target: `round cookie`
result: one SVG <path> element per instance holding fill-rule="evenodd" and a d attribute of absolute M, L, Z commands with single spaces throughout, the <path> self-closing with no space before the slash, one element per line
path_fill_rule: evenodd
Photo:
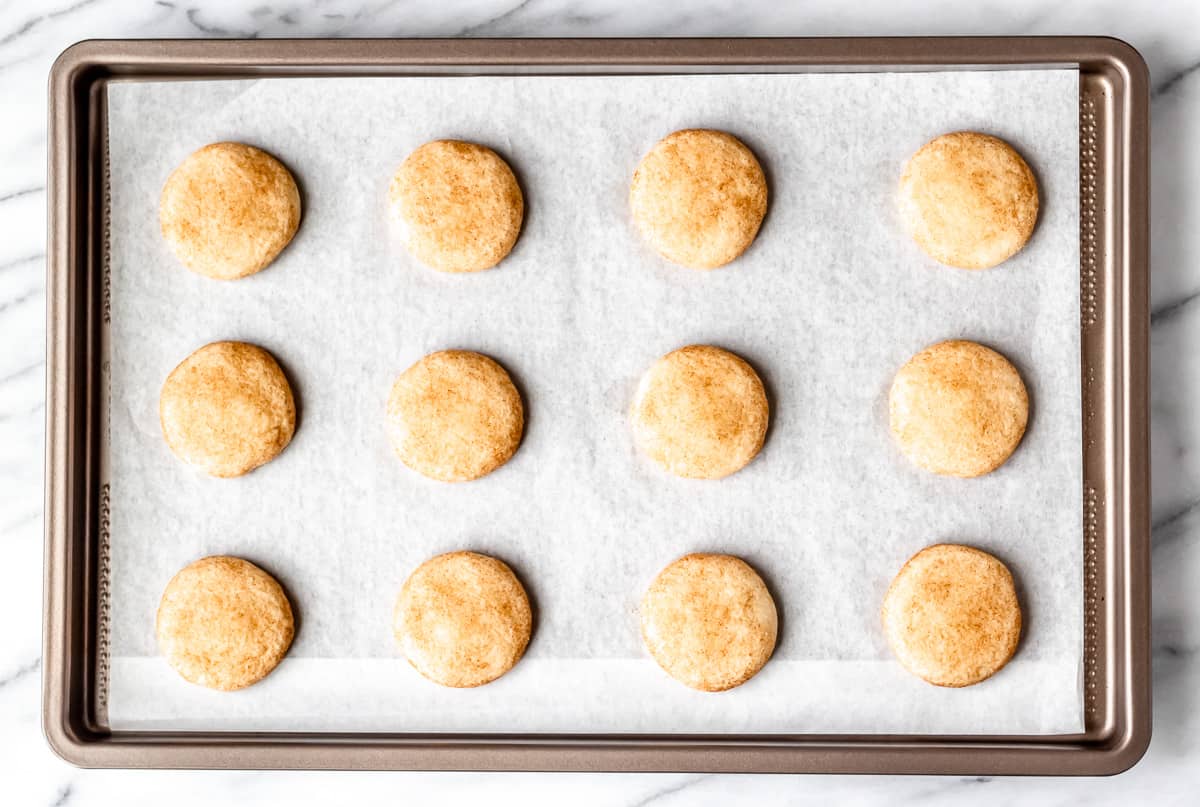
<path fill-rule="evenodd" d="M 674 263 L 696 269 L 712 269 L 728 264 L 744 252 L 754 240 L 767 210 L 768 189 L 765 176 L 755 156 L 741 141 L 729 134 L 715 130 L 691 129 L 674 132 L 657 143 L 644 157 L 634 173 L 630 193 L 631 216 L 643 236 L 660 255 Z"/>
<path fill-rule="evenodd" d="M 978 683 L 999 671 L 1014 655 L 1021 633 L 1022 615 L 1011 574 L 1002 562 L 986 552 L 962 545 L 940 544 L 925 548 L 907 561 L 893 581 L 885 597 L 881 613 L 885 635 L 898 661 L 910 672 L 932 684 L 947 687 L 963 687 Z"/>
<path fill-rule="evenodd" d="M 192 353 L 169 374 L 161 390 L 159 406 L 160 420 L 166 444 L 178 458 L 212 476 L 223 478 L 240 476 L 272 460 L 288 445 L 294 433 L 296 412 L 292 392 L 284 373 L 270 353 L 257 346 L 240 342 L 225 341 L 208 344 Z"/>
<path fill-rule="evenodd" d="M 901 177 L 899 197 L 901 217 L 912 237 L 927 254 L 942 264 L 967 269 L 995 267 L 1019 251 L 1032 236 L 1039 209 L 1038 184 L 1029 166 L 1013 148 L 998 138 L 974 132 L 957 132 L 943 135 L 927 143 L 910 158 Z"/>
<path fill-rule="evenodd" d="M 419 261 L 439 271 L 457 273 L 480 271 L 493 267 L 509 254 L 520 232 L 524 210 L 523 194 L 509 165 L 492 150 L 480 145 L 454 140 L 437 140 L 420 146 L 407 157 L 394 176 L 389 191 L 391 214 L 405 248 Z"/>
<path fill-rule="evenodd" d="M 937 474 L 958 477 L 975 477 L 994 471 L 1008 459 L 1023 437 L 1029 412 L 1027 391 L 1016 368 L 1000 353 L 971 341 L 953 340 L 932 345 L 911 358 L 896 374 L 889 395 L 890 429 L 900 449 L 915 465 Z"/>
<path fill-rule="evenodd" d="M 403 586 L 395 606 L 393 624 L 395 637 L 410 663 L 425 678 L 448 687 L 475 687 L 491 682 L 508 671 L 520 660 L 530 639 L 532 627 L 532 612 L 526 592 L 510 568 L 500 560 L 474 552 L 458 551 L 437 556 L 426 561 L 411 574 Z"/>
<path fill-rule="evenodd" d="M 708 345 L 691 345 L 676 350 L 659 359 L 643 376 L 636 391 L 631 412 L 635 441 L 641 451 L 670 473 L 687 478 L 718 479 L 740 470 L 755 457 L 763 445 L 769 418 L 769 406 L 761 380 L 750 365 L 731 352 Z"/>
<path fill-rule="evenodd" d="M 294 620 L 289 602 L 279 583 L 262 569 L 240 558 L 225 556 L 210 556 L 188 565 L 173 577 L 164 590 L 156 618 L 156 632 L 159 649 L 173 668 L 188 682 L 227 692 L 252 685 L 270 673 L 285 656 L 294 636 Z"/>
<path fill-rule="evenodd" d="M 640 611 L 643 640 L 651 656 L 671 677 L 694 689 L 713 692 L 731 689 L 750 679 L 766 664 L 774 649 L 779 625 L 775 604 L 762 579 L 747 563 L 733 556 L 716 554 L 690 554 L 675 561 L 660 572 L 642 599 Z"/>
<path fill-rule="evenodd" d="M 168 177 L 160 198 L 160 223 L 162 234 L 177 258 L 191 271 L 214 279 L 231 280 L 254 274 L 269 265 L 291 240 L 299 225 L 301 210 L 300 194 L 291 173 L 276 158 L 261 150 L 241 143 L 221 142 L 203 147 L 186 158 Z"/>
<path fill-rule="evenodd" d="M 471 351 L 447 350 L 427 355 L 400 375 L 393 384 L 388 401 L 386 422 L 387 432 L 395 453 L 408 467 L 432 479 L 448 482 L 470 481 L 485 476 L 508 461 L 516 451 L 522 437 L 524 420 L 522 401 L 507 372 L 491 358 Z"/>

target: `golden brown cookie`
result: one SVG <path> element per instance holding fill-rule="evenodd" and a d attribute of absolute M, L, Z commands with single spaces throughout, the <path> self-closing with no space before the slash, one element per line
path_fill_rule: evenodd
<path fill-rule="evenodd" d="M 676 350 L 659 359 L 643 376 L 636 391 L 631 413 L 636 444 L 641 451 L 669 472 L 685 478 L 717 479 L 738 471 L 755 457 L 763 445 L 769 418 L 769 407 L 761 380 L 750 365 L 735 354 L 713 346 L 691 345 Z"/>
<path fill-rule="evenodd" d="M 1002 562 L 984 551 L 961 545 L 941 544 L 928 547 L 909 559 L 892 582 L 881 607 L 884 632 L 898 661 L 911 673 L 937 686 L 962 687 L 978 683 L 999 671 L 1014 655 L 1021 633 L 1022 615 L 1011 574 Z"/>
<path fill-rule="evenodd" d="M 756 674 L 770 658 L 776 643 L 778 620 L 775 604 L 762 579 L 747 563 L 733 556 L 716 554 L 690 554 L 675 561 L 660 572 L 644 596 L 640 608 L 643 640 L 651 656 L 670 676 L 692 688 L 711 692 L 727 690 L 742 684 Z"/>
<path fill-rule="evenodd" d="M 388 191 L 392 218 L 406 249 L 419 261 L 442 272 L 475 272 L 493 267 L 509 254 L 516 241 L 522 225 L 524 205 L 522 192 L 509 165 L 492 150 L 480 145 L 454 140 L 437 140 L 420 146 L 407 157 L 394 176 Z"/>
<path fill-rule="evenodd" d="M 208 344 L 191 354 L 169 374 L 160 393 L 159 412 L 165 442 L 177 457 L 210 475 L 224 478 L 240 476 L 273 459 L 289 444 L 295 429 L 295 406 L 290 386 L 277 362 L 265 349 L 247 343 L 227 341 Z"/>
<path fill-rule="evenodd" d="M 387 433 L 397 456 L 410 468 L 430 478 L 447 482 L 469 481 L 485 476 L 508 461 L 514 454 L 522 438 L 524 419 L 522 401 L 507 372 L 491 358 L 471 351 L 447 350 L 427 355 L 399 376 L 393 384 L 387 406 Z"/>
<path fill-rule="evenodd" d="M 932 345 L 911 358 L 896 374 L 889 397 L 891 431 L 900 449 L 915 465 L 937 474 L 959 477 L 976 477 L 993 471 L 1007 460 L 1022 439 L 1028 419 L 1028 396 L 1017 369 L 1000 353 L 971 341 L 951 340 Z"/>
<path fill-rule="evenodd" d="M 941 263 L 959 268 L 978 269 L 999 265 L 1020 250 L 1032 236 L 1039 209 L 1038 186 L 1032 171 L 1019 154 L 1002 139 L 974 132 L 957 132 L 943 135 L 927 143 L 910 158 L 901 177 L 899 197 L 901 216 L 912 237 L 927 254 Z"/>
<path fill-rule="evenodd" d="M 419 566 L 404 583 L 395 607 L 393 623 L 395 636 L 408 660 L 419 673 L 430 680 L 448 687 L 475 687 L 491 682 L 509 671 L 522 657 L 531 636 L 532 613 L 526 592 L 510 568 L 500 560 L 474 552 L 458 551 L 433 557 Z"/>
<path fill-rule="evenodd" d="M 214 279 L 231 280 L 254 274 L 269 265 L 291 240 L 300 224 L 301 207 L 299 191 L 291 174 L 276 158 L 261 150 L 241 143 L 221 142 L 203 147 L 186 158 L 169 176 L 160 197 L 160 225 L 164 238 L 178 259 L 191 271 Z"/>
<path fill-rule="evenodd" d="M 186 566 L 171 579 L 162 596 L 156 619 L 156 633 L 160 651 L 174 669 L 187 681 L 214 689 L 228 691 L 244 688 L 264 678 L 278 665 L 290 647 L 294 634 L 294 620 L 289 602 L 279 583 L 262 569 L 240 558 L 225 556 L 210 556 Z"/>
<path fill-rule="evenodd" d="M 674 132 L 657 143 L 644 157 L 633 175 L 630 198 L 633 221 L 649 244 L 667 260 L 695 269 L 712 269 L 727 264 L 743 253 L 754 240 L 767 210 L 768 190 L 764 174 L 752 151 L 730 134 L 713 130 L 691 129 Z"/>

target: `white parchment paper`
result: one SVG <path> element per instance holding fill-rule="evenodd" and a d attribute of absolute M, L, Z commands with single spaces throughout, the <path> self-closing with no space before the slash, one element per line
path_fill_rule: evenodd
<path fill-rule="evenodd" d="M 1061 733 L 1081 730 L 1082 578 L 1080 427 L 1077 74 L 1072 70 L 880 74 L 609 77 L 466 77 L 118 83 L 109 88 L 111 216 L 110 434 L 111 538 L 111 656 L 108 716 L 112 727 L 425 731 Z M 1015 660 L 992 680 L 964 690 L 936 689 L 907 674 L 892 660 L 879 626 L 879 606 L 889 581 L 911 553 L 940 540 L 970 543 L 1002 557 L 1018 581 L 1027 627 Z M 959 128 L 987 131 L 1014 143 L 1034 168 L 1043 190 L 1041 220 L 1028 248 L 1000 268 L 975 273 L 940 267 L 924 256 L 898 226 L 894 193 L 904 160 L 930 137 Z M 980 480 L 941 479 L 911 467 L 891 445 L 885 395 L 896 368 L 927 344 L 958 336 L 1002 350 L 1022 371 L 1033 401 L 1029 431 L 1010 463 Z M 704 274 L 665 263 L 640 242 L 628 219 L 627 186 L 637 161 L 661 136 L 687 126 L 734 132 L 757 153 L 770 181 L 770 210 L 754 246 L 727 268 Z M 226 138 L 264 147 L 292 168 L 302 189 L 304 212 L 298 236 L 273 266 L 249 279 L 223 284 L 191 274 L 175 261 L 158 233 L 157 204 L 163 181 L 188 152 Z M 716 695 L 691 692 L 661 673 L 642 650 L 635 607 L 650 580 L 666 563 L 689 551 L 723 551 L 747 558 L 769 583 L 782 614 L 779 647 L 764 672 L 739 689 Z M 390 624 L 394 599 L 406 575 L 432 554 L 463 547 L 497 555 L 515 567 L 536 604 L 535 634 L 524 661 L 496 683 L 471 691 L 445 690 L 420 678 L 397 653 Z M 765 450 L 747 469 L 719 482 L 679 480 L 657 470 L 634 451 L 626 415 L 637 378 L 662 353 L 695 342 L 721 345 L 749 359 L 767 384 L 773 410 Z M 154 617 L 161 591 L 175 570 L 213 552 L 244 556 L 275 574 L 290 592 L 299 628 L 290 655 L 267 680 L 240 693 L 215 693 L 185 683 L 155 654 Z M 394 168 L 423 141 L 450 137 L 487 143 L 510 161 L 527 195 L 527 220 L 513 254 L 495 270 L 468 276 L 446 276 L 417 265 L 389 237 L 384 196 Z M 300 411 L 296 437 L 280 458 L 239 480 L 210 480 L 177 461 L 163 443 L 156 409 L 166 374 L 195 348 L 220 338 L 254 341 L 277 356 L 293 383 Z M 491 354 L 511 372 L 527 403 L 525 440 L 512 462 L 483 480 L 453 486 L 425 480 L 393 458 L 381 423 L 392 378 L 423 355 L 446 347 Z"/>

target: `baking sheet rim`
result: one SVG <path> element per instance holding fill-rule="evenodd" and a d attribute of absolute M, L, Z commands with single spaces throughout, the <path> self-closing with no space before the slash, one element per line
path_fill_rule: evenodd
<path fill-rule="evenodd" d="M 942 64 L 1023 64 L 1022 54 L 1037 63 L 1094 62 L 1108 80 L 1102 88 L 1122 89 L 1102 95 L 1117 119 L 1108 128 L 1118 136 L 1123 170 L 1111 178 L 1112 165 L 1095 166 L 1106 192 L 1119 191 L 1124 197 L 1105 207 L 1107 229 L 1112 229 L 1114 213 L 1127 209 L 1120 254 L 1107 256 L 1103 273 L 1121 275 L 1120 288 L 1109 289 L 1117 322 L 1101 323 L 1106 336 L 1119 324 L 1122 343 L 1104 344 L 1106 357 L 1127 353 L 1145 354 L 1145 179 L 1136 162 L 1144 167 L 1146 143 L 1146 67 L 1134 50 L 1116 40 L 1098 38 L 947 38 L 943 39 L 592 40 L 397 40 L 236 42 L 208 41 L 83 43 L 68 50 L 56 63 L 51 79 L 52 181 L 48 281 L 49 357 L 48 388 L 46 654 L 44 713 L 47 735 L 55 749 L 78 764 L 87 764 L 85 750 L 94 751 L 107 740 L 102 729 L 89 719 L 79 720 L 78 683 L 90 680 L 78 658 L 67 657 L 68 644 L 87 644 L 89 627 L 77 608 L 68 613 L 67 601 L 79 604 L 79 595 L 88 591 L 87 558 L 72 557 L 66 519 L 71 501 L 66 481 L 71 449 L 77 448 L 78 422 L 74 440 L 66 439 L 80 391 L 70 382 L 78 379 L 77 353 L 71 353 L 74 318 L 68 300 L 79 295 L 65 281 L 94 279 L 95 271 L 82 278 L 70 271 L 81 263 L 73 258 L 80 232 L 72 181 L 79 146 L 72 116 L 79 104 L 81 84 L 94 96 L 105 65 L 123 64 L 136 70 L 166 65 L 168 74 L 177 75 L 190 59 L 198 77 L 212 77 L 206 66 L 223 76 L 229 68 L 307 68 L 327 67 L 333 63 L 392 68 L 404 64 L 472 65 L 479 61 L 519 68 L 522 63 L 604 63 L 669 65 L 717 63 L 726 64 L 856 65 L 860 67 L 939 63 L 931 55 L 952 56 Z M 1124 668 L 1115 670 L 1101 727 L 1092 736 L 1091 769 L 1074 772 L 1110 772 L 1139 758 L 1149 735 L 1148 661 L 1144 639 L 1134 625 L 1148 622 L 1147 536 L 1142 528 L 1147 517 L 1147 479 L 1135 472 L 1146 467 L 1144 408 L 1137 405 L 1145 396 L 1145 363 L 1127 361 L 1118 366 L 1125 374 L 1112 389 L 1122 396 L 1117 402 L 1124 426 L 1113 466 L 1124 475 L 1120 502 L 1101 501 L 1108 508 L 1124 505 L 1121 513 L 1106 513 L 1105 526 L 1120 527 L 1124 542 L 1101 548 L 1121 551 L 1103 558 L 1108 585 L 1121 584 L 1122 613 L 1103 613 L 1107 650 Z M 839 741 L 836 747 L 859 746 L 862 754 L 879 739 L 869 736 Z M 1124 626 L 1125 652 L 1113 653 L 1111 628 Z M 164 757 L 136 760 L 126 754 L 124 764 L 182 764 Z M 95 232 L 87 229 L 94 219 L 88 216 L 82 231 L 91 241 L 92 252 L 84 257 L 94 260 Z M 78 585 L 69 590 L 64 567 L 71 561 Z M 803 742 L 818 749 L 822 742 L 841 738 L 807 737 Z M 855 766 L 831 768 L 838 770 L 876 770 L 860 760 Z M 985 755 L 970 770 L 992 770 Z M 88 132 L 94 135 L 97 111 L 93 102 Z M 128 752 L 140 743 L 132 737 L 121 743 Z M 764 770 L 812 769 L 793 766 L 753 768 Z M 570 769 L 605 769 L 577 764 L 563 766 Z M 278 767 L 265 754 L 258 764 Z M 950 738 L 923 738 L 928 746 Z M 1106 157 L 1119 153 L 1117 148 L 1098 151 Z M 95 138 L 84 138 L 94 157 Z M 1122 711 L 1118 722 L 1108 703 Z M 1005 747 L 1020 744 L 1012 738 L 1004 738 Z M 83 429 L 84 437 L 94 438 L 94 429 Z M 1116 537 L 1113 530 L 1104 530 L 1110 542 Z M 874 60 L 862 56 L 862 51 L 880 56 Z M 1106 494 L 1115 480 L 1105 478 Z M 623 745 L 635 752 L 637 740 Z M 234 767 L 248 760 L 235 756 Z M 1102 620 L 1094 618 L 1091 624 L 1097 630 Z M 88 186 L 95 204 L 96 187 Z M 919 764 L 909 770 L 931 770 Z M 1112 412 L 1106 407 L 1105 426 Z M 537 744 L 551 739 L 538 736 Z M 1082 738 L 1063 738 L 1074 743 Z"/>

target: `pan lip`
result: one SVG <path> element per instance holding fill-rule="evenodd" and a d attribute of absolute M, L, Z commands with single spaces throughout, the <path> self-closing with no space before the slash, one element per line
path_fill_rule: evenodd
<path fill-rule="evenodd" d="M 57 755 L 80 767 L 149 767 L 812 772 L 1109 775 L 1131 768 L 1150 743 L 1148 361 L 1148 204 L 1149 76 L 1145 61 L 1132 46 L 1114 37 L 958 37 L 597 39 L 85 40 L 64 50 L 50 70 L 48 198 L 43 733 Z M 400 75 L 418 72 L 495 72 L 523 68 L 543 72 L 602 67 L 620 73 L 704 70 L 855 70 L 1061 67 L 1075 65 L 1095 79 L 1112 110 L 1108 127 L 1120 135 L 1114 146 L 1117 189 L 1104 225 L 1120 229 L 1121 240 L 1108 278 L 1115 307 L 1101 324 L 1114 349 L 1104 354 L 1116 376 L 1110 400 L 1115 424 L 1101 507 L 1112 508 L 1112 529 L 1105 528 L 1106 628 L 1102 641 L 1113 668 L 1101 670 L 1107 697 L 1099 727 L 1082 735 L 1044 737 L 921 737 L 890 735 L 727 735 L 723 736 L 315 734 L 108 732 L 96 700 L 95 576 L 100 565 L 95 460 L 95 405 L 84 388 L 94 358 L 96 254 L 80 233 L 89 233 L 83 182 L 95 181 L 98 102 L 108 81 L 313 75 Z"/>

